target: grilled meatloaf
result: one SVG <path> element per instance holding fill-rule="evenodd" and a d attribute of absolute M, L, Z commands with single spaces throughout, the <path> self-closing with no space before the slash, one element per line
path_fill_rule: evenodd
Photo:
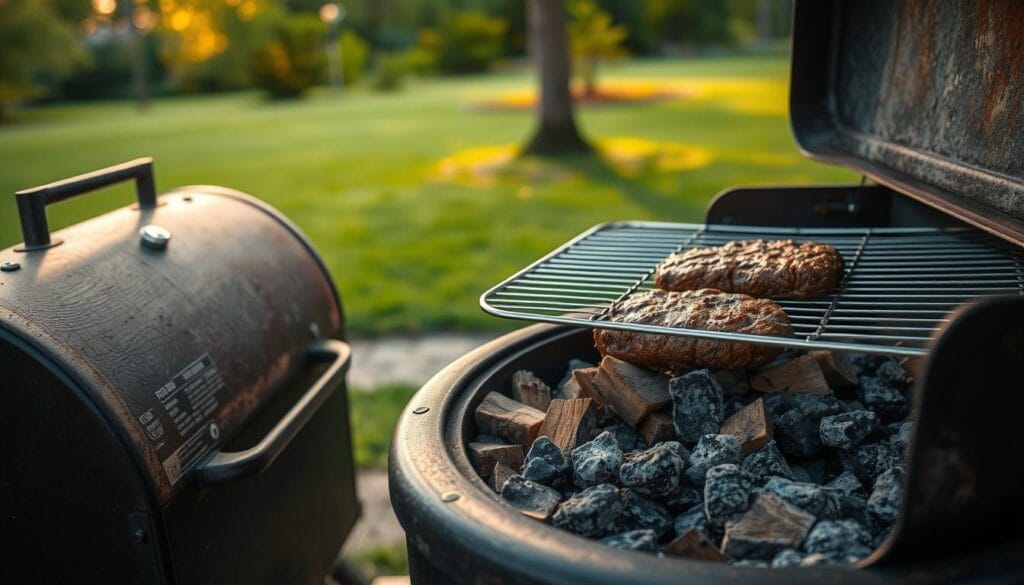
<path fill-rule="evenodd" d="M 612 306 L 607 316 L 609 320 L 618 322 L 772 336 L 791 337 L 793 333 L 788 317 L 777 304 L 767 299 L 759 299 L 743 294 L 726 293 L 716 289 L 705 289 L 677 292 L 654 289 L 635 294 Z M 774 347 L 746 343 L 614 330 L 596 329 L 594 333 L 595 346 L 602 355 L 610 355 L 628 362 L 675 375 L 697 368 L 728 369 L 747 369 L 761 366 L 778 356 L 782 350 Z"/>
<path fill-rule="evenodd" d="M 749 294 L 754 296 L 805 299 L 825 295 L 841 281 L 844 273 L 843 259 L 836 249 L 828 245 L 811 242 L 749 240 L 733 242 L 717 247 L 699 247 L 669 257 L 657 268 L 655 284 L 659 288 L 676 291 L 714 288 L 728 292 Z"/>

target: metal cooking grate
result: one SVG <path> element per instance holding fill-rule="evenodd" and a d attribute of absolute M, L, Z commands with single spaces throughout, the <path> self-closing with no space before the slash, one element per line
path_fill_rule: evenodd
<path fill-rule="evenodd" d="M 596 226 L 486 292 L 479 301 L 485 311 L 501 317 L 594 327 L 597 320 L 605 328 L 752 342 L 787 347 L 838 349 L 904 355 L 923 355 L 931 334 L 948 320 L 948 314 L 959 305 L 982 296 L 1001 294 L 1024 294 L 1024 263 L 1019 250 L 992 236 L 967 228 L 780 228 L 641 222 L 623 222 Z M 844 257 L 847 272 L 842 283 L 830 296 L 809 300 L 777 300 L 792 321 L 794 338 L 756 336 L 701 330 L 617 323 L 602 320 L 610 305 L 636 291 L 653 288 L 653 271 L 669 254 L 699 246 L 716 246 L 733 240 L 758 239 L 812 240 L 834 246 Z"/>

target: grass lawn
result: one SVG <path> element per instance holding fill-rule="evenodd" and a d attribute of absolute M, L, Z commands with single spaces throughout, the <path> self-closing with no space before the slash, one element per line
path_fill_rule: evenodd
<path fill-rule="evenodd" d="M 583 108 L 579 119 L 585 133 L 594 138 L 632 137 L 679 143 L 702 154 L 698 166 L 669 172 L 647 169 L 626 178 L 592 161 L 566 161 L 529 179 L 510 175 L 485 184 L 437 180 L 439 160 L 467 148 L 522 143 L 531 133 L 532 115 L 522 111 L 483 111 L 473 103 L 530 87 L 532 79 L 526 70 L 466 78 L 411 81 L 401 93 L 381 95 L 359 90 L 337 97 L 321 91 L 298 103 L 268 103 L 255 94 L 157 100 L 148 112 L 137 113 L 129 102 L 54 106 L 23 111 L 0 130 L 0 194 L 145 155 L 155 156 L 159 189 L 191 184 L 216 184 L 236 188 L 267 200 L 303 227 L 323 254 L 343 294 L 350 331 L 358 335 L 442 329 L 493 330 L 514 326 L 484 315 L 477 306 L 478 294 L 540 254 L 595 223 L 623 219 L 698 221 L 712 195 L 731 185 L 854 181 L 852 172 L 804 161 L 792 140 L 786 119 L 787 63 L 785 55 L 620 63 L 605 70 L 606 79 L 668 82 L 685 89 L 690 98 L 654 103 Z M 117 188 L 54 206 L 50 225 L 61 226 L 128 202 L 132 195 L 128 188 Z M 0 246 L 21 240 L 13 197 L 0 207 Z"/>

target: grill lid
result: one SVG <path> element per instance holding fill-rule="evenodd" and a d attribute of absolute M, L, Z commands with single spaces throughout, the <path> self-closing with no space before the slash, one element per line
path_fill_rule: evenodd
<path fill-rule="evenodd" d="M 883 184 L 1017 244 L 1024 245 L 1024 4 L 1009 0 L 946 2 L 939 0 L 912 0 L 904 2 L 834 0 L 830 2 L 802 2 L 797 5 L 794 23 L 790 107 L 791 124 L 798 144 L 808 157 L 851 167 Z"/>

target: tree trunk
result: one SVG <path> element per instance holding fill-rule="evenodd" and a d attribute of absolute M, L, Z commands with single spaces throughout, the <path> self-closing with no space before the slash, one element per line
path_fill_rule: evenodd
<path fill-rule="evenodd" d="M 540 76 L 540 97 L 537 104 L 538 124 L 537 130 L 525 149 L 525 154 L 548 155 L 590 152 L 590 147 L 578 132 L 574 119 L 572 98 L 569 85 L 571 72 L 566 29 L 566 13 L 563 0 L 526 0 L 530 47 Z"/>

